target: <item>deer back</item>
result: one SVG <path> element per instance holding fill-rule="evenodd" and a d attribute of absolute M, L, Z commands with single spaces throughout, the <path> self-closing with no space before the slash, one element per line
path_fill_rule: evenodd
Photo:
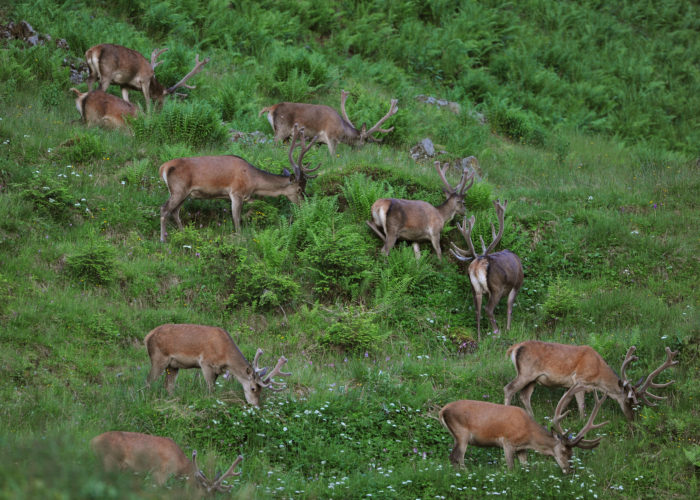
<path fill-rule="evenodd" d="M 140 52 L 119 45 L 109 44 L 99 44 L 88 49 L 84 55 L 91 72 L 97 75 L 100 80 L 108 76 L 112 82 L 119 85 L 141 90 L 142 84 L 154 78 L 154 71 L 148 60 Z"/>
<path fill-rule="evenodd" d="M 193 478 L 196 471 L 193 464 L 172 439 L 168 438 L 133 432 L 115 431 L 110 431 L 99 435 L 92 439 L 90 444 L 92 449 L 101 459 L 105 468 L 109 470 L 116 469 L 127 469 L 139 472 L 153 471 L 156 481 L 162 484 L 171 474 Z"/>
<path fill-rule="evenodd" d="M 508 348 L 507 355 L 512 361 L 518 373 L 525 372 L 533 376 L 538 375 L 537 381 L 546 386 L 553 386 L 570 387 L 579 382 L 585 385 L 599 388 L 607 393 L 618 393 L 621 389 L 619 377 L 592 347 L 585 345 L 581 346 L 537 341 L 532 340 L 520 343 Z"/>
<path fill-rule="evenodd" d="M 137 108 L 132 104 L 118 97 L 100 90 L 96 90 L 86 93 L 81 93 L 76 89 L 72 89 L 77 94 L 76 101 L 76 107 L 80 113 L 84 121 L 91 125 L 97 125 L 104 126 L 108 128 L 120 128 L 126 125 L 124 118 L 126 116 L 136 116 L 137 112 Z"/>
<path fill-rule="evenodd" d="M 522 408 L 481 401 L 467 400 L 461 400 L 446 404 L 439 413 L 439 418 L 441 422 L 455 438 L 467 435 L 469 443 L 478 446 L 495 446 L 502 447 L 504 440 L 517 448 L 546 448 L 555 444 L 555 437 L 535 421 Z"/>
<path fill-rule="evenodd" d="M 390 198 L 384 198 L 376 200 L 371 208 L 372 216 L 376 223 L 384 229 L 385 234 L 396 233 L 400 238 L 412 241 L 424 239 L 430 239 L 430 235 L 440 233 L 445 223 L 436 207 L 427 202 L 419 200 L 410 200 Z"/>
<path fill-rule="evenodd" d="M 347 138 L 359 137 L 359 132 L 342 118 L 336 110 L 328 106 L 312 104 L 283 102 L 269 108 L 268 119 L 277 136 L 291 136 L 295 123 L 304 128 L 307 136 L 312 137 L 318 135 L 320 139 L 346 142 Z"/>
<path fill-rule="evenodd" d="M 294 179 L 289 175 L 279 175 L 261 170 L 239 157 L 234 155 L 226 156 L 209 156 L 174 159 L 162 164 L 159 170 L 159 174 L 166 184 L 171 193 L 177 192 L 197 198 L 228 198 L 232 192 L 245 200 L 254 194 L 275 196 L 280 195 L 286 195 L 295 203 L 298 199 L 298 179 Z"/>
<path fill-rule="evenodd" d="M 218 373 L 229 371 L 238 378 L 253 378 L 253 368 L 243 355 L 229 334 L 224 329 L 216 327 L 191 324 L 164 324 L 154 329 L 145 337 L 144 341 L 150 357 L 159 356 L 171 359 L 179 368 L 192 368 L 199 367 L 204 364 L 213 368 Z"/>

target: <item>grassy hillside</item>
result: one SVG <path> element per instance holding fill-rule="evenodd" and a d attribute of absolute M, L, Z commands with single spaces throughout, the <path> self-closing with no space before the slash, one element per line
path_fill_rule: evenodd
<path fill-rule="evenodd" d="M 700 460 L 698 314 L 699 68 L 698 6 L 691 2 L 623 3 L 530 1 L 503 5 L 499 2 L 196 2 L 40 2 L 0 4 L 0 25 L 23 19 L 54 40 L 32 48 L 20 40 L 0 40 L 0 445 L 0 498 L 160 498 L 164 493 L 146 477 L 103 472 L 88 447 L 89 438 L 108 430 L 129 430 L 171 436 L 188 455 L 195 448 L 206 471 L 227 467 L 239 452 L 246 457 L 231 496 L 235 498 L 446 498 L 494 495 L 522 498 L 697 497 Z M 502 402 L 504 385 L 516 374 L 504 351 L 516 341 L 536 339 L 592 345 L 617 370 L 630 344 L 641 358 L 627 370 L 636 380 L 663 362 L 665 345 L 679 351 L 680 364 L 658 378 L 675 381 L 658 408 L 642 408 L 633 424 L 609 401 L 602 410 L 604 440 L 594 451 L 574 450 L 575 474 L 564 477 L 553 459 L 529 452 L 530 466 L 507 471 L 502 450 L 469 447 L 464 470 L 454 470 L 447 460 L 453 441 L 435 418 L 442 404 L 464 398 Z M 374 123 L 397 97 L 400 109 L 383 144 L 354 149 L 341 144 L 334 159 L 323 145 L 306 154 L 321 170 L 300 207 L 275 198 L 255 199 L 244 206 L 243 231 L 234 235 L 228 202 L 188 200 L 183 207 L 184 230 L 169 226 L 169 242 L 159 243 L 159 208 L 169 194 L 156 172 L 164 161 L 187 155 L 236 154 L 275 174 L 288 166 L 287 145 L 275 144 L 260 108 L 284 100 L 324 103 L 338 108 L 341 89 L 349 90 L 348 112 L 354 123 Z M 477 339 L 467 268 L 449 256 L 439 262 L 427 244 L 419 262 L 404 242 L 384 258 L 379 240 L 366 226 L 372 201 L 385 195 L 441 203 L 441 182 L 430 161 L 413 161 L 408 150 L 429 136 L 444 162 L 475 154 L 480 160 L 479 178 L 466 199 L 467 212 L 476 216 L 475 236 L 490 237 L 494 198 L 509 199 L 502 244 L 521 256 L 526 273 L 509 332 Z M 124 44 L 148 55 L 155 47 L 169 47 L 155 75 L 170 86 L 192 67 L 196 55 L 211 57 L 186 101 L 168 100 L 162 110 L 132 122 L 133 135 L 87 128 L 79 122 L 73 99 L 68 62 L 81 60 L 86 49 L 103 41 Z M 172 398 L 160 382 L 144 387 L 150 363 L 141 339 L 153 328 L 168 321 L 224 326 L 248 358 L 261 346 L 267 365 L 285 354 L 291 372 L 288 391 L 269 394 L 260 409 L 247 407 L 239 383 L 221 380 L 210 396 L 201 375 L 182 371 Z M 539 387 L 532 398 L 536 416 L 545 425 L 563 391 Z M 420 93 L 459 103 L 460 113 L 415 99 Z M 442 234 L 443 249 L 464 242 L 452 221 Z M 193 493 L 173 478 L 167 493 L 179 498 Z M 583 423 L 572 414 L 565 425 L 575 432 Z M 232 141 L 233 131 L 260 132 Z M 496 317 L 505 326 L 504 302 Z"/>

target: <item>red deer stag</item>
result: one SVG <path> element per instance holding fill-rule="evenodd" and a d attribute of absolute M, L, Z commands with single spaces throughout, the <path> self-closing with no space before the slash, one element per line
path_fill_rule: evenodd
<path fill-rule="evenodd" d="M 453 188 L 445 177 L 447 163 L 440 167 L 440 162 L 436 161 L 434 165 L 444 185 L 443 191 L 447 199 L 442 205 L 436 207 L 425 201 L 388 198 L 382 198 L 375 201 L 371 208 L 372 221 L 366 221 L 369 226 L 384 242 L 382 249 L 383 253 L 388 256 L 396 241 L 400 239 L 413 242 L 413 247 L 416 258 L 420 258 L 419 241 L 430 241 L 439 259 L 441 258 L 440 236 L 445 223 L 449 222 L 457 213 L 464 214 L 465 210 L 464 201 L 466 192 L 473 184 L 474 172 L 469 173 L 467 167 L 464 168 L 459 183 Z"/>
<path fill-rule="evenodd" d="M 626 369 L 629 363 L 638 359 L 634 354 L 636 346 L 630 347 L 623 361 L 619 377 L 592 347 L 553 343 L 532 340 L 515 344 L 508 349 L 507 355 L 513 363 L 518 376 L 504 387 L 505 405 L 509 405 L 513 395 L 519 392 L 519 396 L 529 414 L 534 416 L 530 400 L 536 384 L 552 387 L 570 387 L 576 384 L 582 384 L 589 390 L 594 389 L 599 390 L 617 401 L 625 416 L 631 421 L 634 417 L 633 406 L 642 403 L 649 406 L 656 406 L 649 398 L 656 400 L 666 399 L 650 393 L 647 389 L 668 387 L 674 381 L 658 384 L 653 381 L 656 376 L 664 370 L 678 363 L 672 360 L 677 353 L 666 347 L 667 358 L 663 364 L 649 374 L 644 381 L 634 384 L 627 378 Z M 585 411 L 584 392 L 576 395 L 580 415 L 583 417 Z"/>
<path fill-rule="evenodd" d="M 155 49 L 151 55 L 150 64 L 143 55 L 136 51 L 119 45 L 107 44 L 100 44 L 90 48 L 86 51 L 85 56 L 89 69 L 88 84 L 88 90 L 92 90 L 93 84 L 99 79 L 99 90 L 106 91 L 111 83 L 118 84 L 121 88 L 123 99 L 128 102 L 128 89 L 142 91 L 149 113 L 151 98 L 161 105 L 165 96 L 174 94 L 179 87 L 194 88 L 196 87 L 184 84 L 190 78 L 201 71 L 202 67 L 210 61 L 209 57 L 200 63 L 198 54 L 195 59 L 195 67 L 183 79 L 170 88 L 166 88 L 155 79 L 154 70 L 161 62 L 157 62 L 157 58 L 168 49 Z"/>
<path fill-rule="evenodd" d="M 345 103 L 349 93 L 342 90 L 341 95 L 341 108 L 343 115 L 342 119 L 335 109 L 328 106 L 303 103 L 282 102 L 262 109 L 258 115 L 268 112 L 268 120 L 273 129 L 276 141 L 282 141 L 292 135 L 294 125 L 298 124 L 306 129 L 307 135 L 312 136 L 317 135 L 319 142 L 326 144 L 332 157 L 339 142 L 354 146 L 362 146 L 367 142 L 382 142 L 372 135 L 376 133 L 390 133 L 394 127 L 387 129 L 378 128 L 398 111 L 398 100 L 392 98 L 389 112 L 368 130 L 364 122 L 359 130 L 350 121 L 345 110 Z"/>
<path fill-rule="evenodd" d="M 303 164 L 303 157 L 317 139 L 315 138 L 306 146 L 303 129 L 295 128 L 288 155 L 294 174 L 293 178 L 286 168 L 281 176 L 260 170 L 242 158 L 234 155 L 181 158 L 171 160 L 161 165 L 159 174 L 166 184 L 171 196 L 161 208 L 161 243 L 166 239 L 166 222 L 168 217 L 172 215 L 179 228 L 183 227 L 179 215 L 180 208 L 187 197 L 210 199 L 230 199 L 235 232 L 240 232 L 240 221 L 242 204 L 254 195 L 265 196 L 285 196 L 293 203 L 299 203 L 303 195 L 307 180 L 314 177 L 309 174 L 320 167 L 309 168 Z M 294 161 L 293 154 L 298 136 L 301 136 L 301 147 L 298 160 Z"/>
<path fill-rule="evenodd" d="M 102 126 L 106 128 L 122 128 L 126 126 L 125 119 L 126 116 L 136 116 L 138 110 L 135 105 L 118 97 L 99 90 L 82 93 L 75 88 L 69 89 L 76 94 L 76 106 L 84 122 L 90 125 L 95 125 Z"/>
<path fill-rule="evenodd" d="M 198 485 L 208 493 L 217 491 L 227 492 L 234 486 L 222 484 L 223 480 L 230 476 L 239 476 L 241 472 L 234 472 L 235 467 L 244 459 L 240 454 L 226 472 L 213 480 L 209 480 L 198 467 L 196 460 L 197 452 L 193 451 L 192 460 L 189 460 L 179 447 L 172 439 L 134 432 L 110 431 L 94 437 L 90 443 L 91 448 L 100 458 L 105 469 L 109 471 L 114 470 L 131 470 L 135 472 L 152 472 L 154 479 L 158 485 L 163 485 L 171 475 L 187 478 L 191 482 Z"/>
<path fill-rule="evenodd" d="M 586 424 L 575 437 L 570 438 L 568 432 L 561 429 L 561 421 L 570 411 L 562 412 L 568 405 L 572 397 L 579 392 L 587 389 L 583 386 L 578 385 L 569 389 L 560 400 L 555 410 L 552 426 L 556 432 L 547 431 L 521 408 L 481 401 L 463 400 L 452 402 L 443 407 L 439 413 L 439 420 L 454 438 L 454 446 L 449 459 L 454 465 L 464 466 L 464 457 L 468 444 L 484 447 L 499 447 L 503 448 L 508 468 L 513 469 L 515 455 L 523 465 L 527 464 L 527 450 L 531 449 L 548 456 L 553 456 L 564 473 L 569 473 L 571 469 L 569 462 L 572 456 L 573 448 L 591 449 L 597 447 L 603 437 L 590 440 L 583 440 L 584 435 L 591 430 L 599 428 L 608 423 L 592 424 L 606 396 L 599 400 L 596 392 L 596 404 Z"/>
<path fill-rule="evenodd" d="M 276 376 L 288 376 L 292 374 L 280 371 L 287 360 L 284 356 L 280 357 L 275 367 L 268 373 L 268 368 L 259 368 L 258 363 L 263 351 L 258 348 L 252 364 L 245 358 L 227 331 L 217 327 L 189 324 L 164 324 L 150 331 L 144 340 L 151 362 L 151 369 L 147 379 L 149 386 L 165 371 L 166 375 L 165 386 L 168 393 L 172 393 L 179 369 L 200 368 L 211 393 L 218 376 L 227 372 L 234 377 L 242 384 L 247 402 L 252 405 L 259 406 L 262 388 L 267 388 L 273 391 L 280 391 L 286 388 L 285 383 L 272 380 Z"/>
<path fill-rule="evenodd" d="M 495 320 L 494 311 L 502 296 L 508 293 L 506 330 L 510 330 L 513 304 L 524 279 L 522 265 L 518 256 L 509 250 L 490 253 L 500 242 L 504 229 L 504 216 L 507 205 L 507 201 L 502 204 L 497 199 L 494 203 L 499 223 L 499 230 L 497 235 L 492 223 L 492 243 L 486 248 L 481 238 L 482 254 L 478 255 L 475 250 L 471 238 L 471 234 L 475 221 L 474 215 L 467 221 L 466 216 L 462 225 L 457 226 L 467 243 L 469 252 L 461 249 L 452 243 L 451 253 L 459 260 L 466 261 L 473 259 L 468 268 L 468 273 L 473 291 L 474 305 L 476 312 L 478 340 L 480 340 L 481 305 L 483 295 L 488 293 L 489 299 L 485 309 L 492 326 L 494 334 L 499 334 L 500 331 Z"/>

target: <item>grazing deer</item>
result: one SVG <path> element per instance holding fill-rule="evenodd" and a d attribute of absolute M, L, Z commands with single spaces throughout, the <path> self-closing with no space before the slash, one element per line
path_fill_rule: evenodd
<path fill-rule="evenodd" d="M 583 384 L 588 390 L 597 389 L 616 400 L 626 417 L 631 421 L 634 417 L 633 406 L 643 403 L 648 406 L 657 406 L 649 398 L 656 400 L 667 399 L 647 392 L 649 388 L 661 388 L 669 386 L 673 381 L 661 384 L 654 383 L 654 378 L 664 370 L 678 363 L 672 360 L 677 353 L 666 347 L 667 358 L 663 364 L 649 374 L 645 380 L 634 384 L 627 378 L 626 369 L 629 363 L 638 359 L 634 354 L 636 347 L 631 345 L 622 364 L 620 378 L 592 347 L 553 343 L 530 340 L 513 345 L 507 351 L 507 355 L 513 363 L 518 376 L 504 387 L 505 405 L 509 405 L 514 394 L 519 392 L 519 396 L 529 414 L 534 416 L 530 400 L 536 384 L 552 387 L 571 387 L 577 384 Z M 584 392 L 576 393 L 577 404 L 582 418 L 585 411 Z"/>
<path fill-rule="evenodd" d="M 599 428 L 608 423 L 592 424 L 606 396 L 600 400 L 595 392 L 596 404 L 587 422 L 578 434 L 572 438 L 561 427 L 561 421 L 569 412 L 562 413 L 574 395 L 586 390 L 585 386 L 577 385 L 572 387 L 566 392 L 557 405 L 552 422 L 552 427 L 556 432 L 546 430 L 521 408 L 481 401 L 463 400 L 452 402 L 443 407 L 439 413 L 439 420 L 454 438 L 454 446 L 449 459 L 455 465 L 464 466 L 464 457 L 468 444 L 484 447 L 499 447 L 503 448 L 508 468 L 513 469 L 515 455 L 522 465 L 527 464 L 527 450 L 531 449 L 545 455 L 553 456 L 564 473 L 569 473 L 571 469 L 569 462 L 572 456 L 573 448 L 591 449 L 597 447 L 603 437 L 590 440 L 583 440 L 584 435 L 591 430 Z"/>
<path fill-rule="evenodd" d="M 242 384 L 247 402 L 252 405 L 259 406 L 262 388 L 267 388 L 276 392 L 286 389 L 285 383 L 272 380 L 276 376 L 288 376 L 292 374 L 280 371 L 287 360 L 284 356 L 280 357 L 275 367 L 268 373 L 268 368 L 259 368 L 258 363 L 263 351 L 258 348 L 252 364 L 247 361 L 227 331 L 217 327 L 189 324 L 164 324 L 150 331 L 144 340 L 151 362 L 151 369 L 147 379 L 149 387 L 165 370 L 166 374 L 165 387 L 171 395 L 179 369 L 200 368 L 208 387 L 209 392 L 213 391 L 217 377 L 227 372 L 232 375 Z"/>
<path fill-rule="evenodd" d="M 476 312 L 478 340 L 480 340 L 480 331 L 482 296 L 488 293 L 489 299 L 485 309 L 492 326 L 494 334 L 499 334 L 500 331 L 495 320 L 494 311 L 502 296 L 508 293 L 506 330 L 510 330 L 513 304 L 524 279 L 522 265 L 518 256 L 509 250 L 490 253 L 500 242 L 504 229 L 504 216 L 507 205 L 507 201 L 502 205 L 497 199 L 494 203 L 499 223 L 499 230 L 497 235 L 492 223 L 492 243 L 486 248 L 481 238 L 482 254 L 478 256 L 471 239 L 471 234 L 475 221 L 474 215 L 468 221 L 465 217 L 462 225 L 457 225 L 468 245 L 469 252 L 461 249 L 451 242 L 451 253 L 459 260 L 464 261 L 473 260 L 468 267 L 468 273 L 473 291 L 474 305 Z"/>
<path fill-rule="evenodd" d="M 259 169 L 240 157 L 234 155 L 181 158 L 171 160 L 161 165 L 159 174 L 166 184 L 171 196 L 161 208 L 161 243 L 166 239 L 166 222 L 168 217 L 172 215 L 179 228 L 183 227 L 179 214 L 180 208 L 187 197 L 210 199 L 219 198 L 230 199 L 235 232 L 240 232 L 240 221 L 242 204 L 254 195 L 265 196 L 285 196 L 293 203 L 299 203 L 304 193 L 307 179 L 315 177 L 308 175 L 320 167 L 309 168 L 303 164 L 303 157 L 316 141 L 315 137 L 307 146 L 305 142 L 304 129 L 295 128 L 288 155 L 290 163 L 294 171 L 293 178 L 286 168 L 282 175 L 273 174 Z M 297 161 L 292 158 L 298 136 L 301 136 L 300 152 Z"/>
<path fill-rule="evenodd" d="M 143 55 L 136 51 L 119 45 L 109 44 L 100 44 L 90 48 L 86 51 L 85 56 L 89 69 L 88 84 L 88 90 L 92 90 L 93 84 L 99 79 L 99 90 L 106 91 L 111 83 L 115 83 L 121 87 L 123 99 L 128 102 L 128 89 L 132 89 L 142 91 L 149 113 L 151 99 L 155 100 L 158 104 L 162 104 L 164 96 L 174 94 L 179 87 L 194 88 L 196 87 L 184 84 L 190 78 L 201 71 L 202 67 L 210 61 L 209 57 L 200 63 L 198 54 L 195 59 L 195 67 L 183 79 L 170 88 L 166 88 L 155 79 L 154 70 L 163 61 L 157 62 L 158 57 L 168 49 L 156 49 L 152 51 L 150 64 Z"/>
<path fill-rule="evenodd" d="M 84 122 L 90 125 L 97 125 L 112 129 L 126 127 L 125 116 L 136 116 L 138 110 L 135 105 L 118 97 L 99 90 L 82 93 L 76 88 L 69 89 L 76 94 L 76 106 Z"/>
<path fill-rule="evenodd" d="M 283 102 L 264 108 L 259 112 L 259 116 L 267 112 L 268 120 L 273 129 L 276 141 L 282 141 L 292 135 L 294 125 L 298 124 L 306 129 L 307 134 L 311 136 L 318 135 L 319 142 L 326 144 L 332 157 L 339 142 L 354 146 L 362 146 L 367 142 L 382 142 L 372 135 L 376 133 L 390 133 L 394 127 L 387 129 L 378 128 L 398 111 L 398 100 L 392 98 L 389 112 L 368 130 L 364 122 L 359 130 L 350 121 L 345 110 L 345 103 L 349 93 L 341 90 L 341 108 L 343 115 L 342 119 L 335 109 L 328 106 L 303 103 L 297 103 Z"/>
<path fill-rule="evenodd" d="M 222 484 L 223 480 L 230 476 L 239 476 L 241 472 L 233 472 L 235 468 L 243 459 L 240 454 L 224 474 L 218 476 L 213 480 L 209 480 L 198 467 L 196 460 L 197 452 L 193 451 L 192 460 L 189 460 L 173 439 L 134 432 L 114 431 L 109 431 L 94 437 L 90 443 L 92 450 L 101 458 L 103 466 L 107 471 L 128 469 L 137 472 L 152 472 L 157 485 L 163 485 L 171 475 L 187 478 L 191 482 L 201 487 L 209 494 L 216 491 L 227 492 L 234 486 Z"/>
<path fill-rule="evenodd" d="M 440 169 L 440 162 L 436 161 L 434 165 L 443 183 L 443 191 L 447 199 L 444 203 L 436 207 L 425 201 L 388 198 L 382 198 L 375 201 L 371 208 L 372 221 L 367 221 L 368 226 L 385 242 L 382 248 L 383 253 L 388 256 L 396 241 L 401 239 L 413 242 L 413 247 L 416 258 L 420 258 L 419 241 L 430 241 L 439 259 L 441 258 L 440 236 L 445 223 L 449 222 L 456 213 L 465 214 L 464 200 L 466 192 L 473 184 L 474 172 L 469 173 L 467 167 L 464 168 L 459 183 L 453 188 L 444 176 L 448 165 L 446 162 Z"/>

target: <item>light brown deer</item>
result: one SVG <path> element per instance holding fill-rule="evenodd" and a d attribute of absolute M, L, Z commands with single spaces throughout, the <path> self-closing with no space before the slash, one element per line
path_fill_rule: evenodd
<path fill-rule="evenodd" d="M 90 443 L 91 448 L 101 459 L 103 467 L 108 471 L 117 470 L 131 470 L 135 472 L 151 472 L 158 485 L 163 485 L 171 475 L 182 477 L 204 489 L 205 493 L 211 493 L 216 491 L 227 492 L 234 486 L 223 484 L 224 479 L 230 476 L 238 476 L 242 472 L 234 472 L 235 467 L 244 459 L 240 454 L 226 472 L 218 476 L 213 480 L 209 480 L 198 467 L 196 460 L 197 452 L 193 451 L 192 460 L 189 460 L 179 447 L 172 439 L 168 438 L 133 432 L 115 431 L 109 431 L 94 437 Z"/>
<path fill-rule="evenodd" d="M 616 400 L 626 417 L 631 421 L 634 417 L 633 407 L 641 403 L 650 406 L 656 406 L 651 400 L 667 399 L 650 393 L 647 389 L 668 387 L 673 381 L 661 384 L 654 383 L 654 378 L 664 370 L 678 363 L 672 360 L 677 353 L 666 347 L 667 358 L 659 367 L 648 375 L 645 380 L 634 384 L 627 378 L 626 370 L 629 363 L 638 359 L 634 354 L 636 347 L 631 345 L 622 364 L 619 377 L 592 347 L 586 345 L 580 346 L 531 340 L 512 345 L 506 353 L 515 366 L 517 377 L 504 387 L 505 405 L 509 405 L 513 395 L 519 392 L 519 396 L 529 414 L 534 416 L 530 400 L 536 384 L 552 387 L 571 387 L 576 384 L 583 384 L 588 390 L 597 389 Z M 585 393 L 581 392 L 575 395 L 581 417 L 585 414 Z"/>
<path fill-rule="evenodd" d="M 562 431 L 561 422 L 570 411 L 562 413 L 574 395 L 587 389 L 583 386 L 578 385 L 569 389 L 560 400 L 555 410 L 552 426 L 556 433 L 546 430 L 521 408 L 481 401 L 463 400 L 452 402 L 443 407 L 439 413 L 439 420 L 454 438 L 454 446 L 449 459 L 455 465 L 464 466 L 464 457 L 468 444 L 483 447 L 499 447 L 503 448 L 508 468 L 513 469 L 515 455 L 523 465 L 527 464 L 527 450 L 531 449 L 544 455 L 553 456 L 564 473 L 571 472 L 570 462 L 574 447 L 585 449 L 595 448 L 600 443 L 602 436 L 592 440 L 583 440 L 585 434 L 608 423 L 592 424 L 606 396 L 601 399 L 595 393 L 596 404 L 588 420 L 579 433 L 573 438 L 569 437 L 568 431 Z"/>
<path fill-rule="evenodd" d="M 349 93 L 341 90 L 341 101 L 342 119 L 337 111 L 329 106 L 303 103 L 282 102 L 262 109 L 259 114 L 267 113 L 268 120 L 273 129 L 276 141 L 282 141 L 292 135 L 294 125 L 298 124 L 305 128 L 306 132 L 310 137 L 317 135 L 319 142 L 326 144 L 331 156 L 335 156 L 335 151 L 338 143 L 342 143 L 357 147 L 362 146 L 368 142 L 382 142 L 372 135 L 376 133 L 390 133 L 394 127 L 387 129 L 378 128 L 398 111 L 398 100 L 392 98 L 389 112 L 368 130 L 366 124 L 363 123 L 360 129 L 356 128 L 349 119 L 345 110 L 345 103 Z"/>
<path fill-rule="evenodd" d="M 138 109 L 135 105 L 118 97 L 99 90 L 82 93 L 76 88 L 69 89 L 76 94 L 76 106 L 84 122 L 90 125 L 96 125 L 111 129 L 118 128 L 126 127 L 125 116 L 136 116 Z"/>
<path fill-rule="evenodd" d="M 150 64 L 142 54 L 136 51 L 119 45 L 109 44 L 99 44 L 88 49 L 85 54 L 86 61 L 89 67 L 88 90 L 92 90 L 93 84 L 99 79 L 99 90 L 106 91 L 111 83 L 118 84 L 121 88 L 123 99 L 128 102 L 128 89 L 138 90 L 142 92 L 149 112 L 151 99 L 155 100 L 158 104 L 162 104 L 164 96 L 174 94 L 179 87 L 194 88 L 196 87 L 184 84 L 190 78 L 201 71 L 202 67 L 210 61 L 209 57 L 200 63 L 198 55 L 196 55 L 194 68 L 181 80 L 170 88 L 166 88 L 156 80 L 154 73 L 155 68 L 162 62 L 157 61 L 158 57 L 168 49 L 156 49 L 152 52 Z"/>
<path fill-rule="evenodd" d="M 285 196 L 293 203 L 299 203 L 303 196 L 307 180 L 314 177 L 309 174 L 320 167 L 309 168 L 303 164 L 303 157 L 315 142 L 316 137 L 306 146 L 303 128 L 295 128 L 288 155 L 290 163 L 294 171 L 293 178 L 286 168 L 282 175 L 273 174 L 259 169 L 240 157 L 234 155 L 181 158 L 171 160 L 161 165 L 159 174 L 166 184 L 171 196 L 161 208 L 161 243 L 167 239 L 166 222 L 168 217 L 172 215 L 179 228 L 183 227 L 179 214 L 180 207 L 188 197 L 210 199 L 227 199 L 231 201 L 232 218 L 236 232 L 240 232 L 241 205 L 252 196 Z M 292 156 L 299 136 L 301 137 L 300 152 L 297 160 Z"/>
<path fill-rule="evenodd" d="M 518 256 L 509 250 L 491 253 L 501 240 L 504 229 L 504 219 L 507 201 L 502 204 L 497 199 L 494 203 L 499 223 L 499 230 L 497 235 L 492 223 L 492 243 L 486 248 L 481 238 L 482 252 L 479 256 L 475 250 L 471 238 L 471 234 L 475 221 L 474 215 L 468 221 L 465 217 L 462 225 L 457 225 L 468 245 L 468 252 L 451 243 L 451 253 L 459 260 L 464 261 L 473 260 L 468 267 L 468 273 L 473 292 L 474 305 L 476 314 L 478 339 L 480 340 L 481 332 L 480 328 L 482 299 L 484 294 L 489 294 L 489 299 L 485 309 L 492 326 L 494 334 L 500 333 L 494 314 L 495 309 L 502 296 L 507 294 L 507 319 L 506 330 L 510 330 L 513 304 L 524 279 L 522 264 Z"/>
<path fill-rule="evenodd" d="M 276 392 L 286 389 L 286 384 L 272 379 L 276 376 L 288 376 L 292 374 L 280 371 L 287 361 L 284 356 L 280 357 L 275 367 L 268 374 L 268 368 L 259 368 L 258 363 L 263 352 L 261 348 L 257 350 L 252 364 L 245 358 L 227 331 L 218 327 L 190 324 L 164 324 L 150 331 L 144 340 L 151 362 L 151 367 L 147 380 L 149 387 L 165 370 L 166 374 L 165 387 L 170 395 L 180 369 L 200 368 L 208 387 L 209 393 L 213 391 L 215 382 L 220 375 L 228 373 L 234 377 L 242 384 L 246 400 L 250 405 L 259 406 L 262 389 L 268 389 Z"/>
<path fill-rule="evenodd" d="M 461 179 L 456 186 L 452 187 L 445 177 L 447 163 L 440 167 L 440 162 L 436 161 L 434 165 L 443 183 L 443 191 L 447 199 L 444 203 L 436 207 L 426 201 L 389 198 L 382 198 L 375 201 L 371 208 L 372 221 L 367 221 L 368 226 L 385 242 L 381 250 L 387 257 L 398 239 L 414 242 L 413 247 L 416 258 L 420 258 L 419 241 L 430 241 L 439 259 L 441 258 L 440 236 L 445 223 L 449 222 L 457 213 L 464 214 L 465 210 L 464 199 L 467 191 L 473 184 L 474 171 L 470 173 L 466 167 L 463 169 Z"/>

